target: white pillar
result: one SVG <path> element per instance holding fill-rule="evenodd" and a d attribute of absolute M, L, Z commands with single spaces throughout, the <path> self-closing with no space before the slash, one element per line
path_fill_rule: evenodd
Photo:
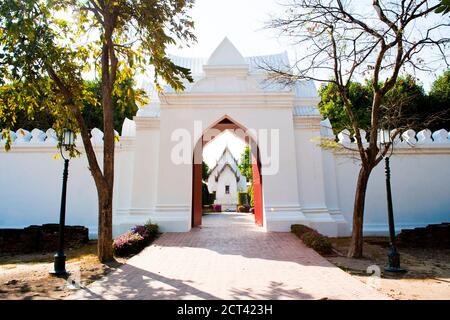
<path fill-rule="evenodd" d="M 294 119 L 298 173 L 299 191 L 299 196 L 302 210 L 306 217 L 309 225 L 325 235 L 336 236 L 338 232 L 336 222 L 330 214 L 327 204 L 325 190 L 324 164 L 323 159 L 323 151 L 320 145 L 320 117 L 312 116 L 296 116 Z"/>
<path fill-rule="evenodd" d="M 117 224 L 116 231 L 122 233 L 135 225 L 144 223 L 150 219 L 153 221 L 154 210 L 156 199 L 156 184 L 158 173 L 158 167 L 159 139 L 160 135 L 159 130 L 160 119 L 156 117 L 145 117 L 135 116 L 134 120 L 136 124 L 136 136 L 132 144 L 132 154 L 129 154 L 127 159 L 120 165 L 121 171 L 119 176 L 124 175 L 129 175 L 130 183 L 124 185 L 120 191 L 121 194 L 120 199 L 125 206 L 116 210 L 115 224 Z M 126 204 L 128 198 L 129 204 Z"/>
<path fill-rule="evenodd" d="M 278 114 L 271 120 L 271 129 L 277 129 L 279 133 L 279 140 L 269 142 L 278 144 L 278 151 L 270 144 L 268 145 L 259 140 L 259 145 L 262 164 L 262 183 L 264 210 L 264 225 L 267 231 L 289 231 L 292 224 L 301 223 L 305 223 L 305 217 L 301 210 L 299 198 L 299 193 L 297 177 L 297 168 L 295 150 L 296 150 L 292 112 L 290 108 L 278 110 Z M 274 160 L 277 152 L 279 156 L 276 174 L 266 172 L 273 169 L 266 170 L 264 163 L 264 155 L 269 155 Z"/>

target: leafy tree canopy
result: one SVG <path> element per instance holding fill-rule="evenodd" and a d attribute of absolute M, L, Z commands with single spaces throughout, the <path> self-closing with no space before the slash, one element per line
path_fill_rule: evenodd
<path fill-rule="evenodd" d="M 441 4 L 440 5 L 435 11 L 437 13 L 439 13 L 446 14 L 450 12 L 450 0 L 441 0 Z"/>
<path fill-rule="evenodd" d="M 0 128 L 13 124 L 11 130 L 17 130 L 21 128 L 28 130 L 38 128 L 43 130 L 54 127 L 58 116 L 53 109 L 48 106 L 48 98 L 44 94 L 37 102 L 34 106 L 30 104 L 15 106 L 15 120 L 8 118 L 8 114 L 13 115 L 10 105 L 4 101 L 6 92 L 14 85 L 19 90 L 23 86 L 22 82 L 0 87 L 0 121 Z M 114 128 L 120 132 L 121 127 L 125 118 L 132 118 L 136 113 L 138 109 L 138 104 L 144 105 L 148 101 L 148 97 L 145 91 L 135 88 L 135 82 L 132 76 L 123 76 L 123 74 L 119 74 L 113 94 L 113 106 Z M 88 129 L 97 128 L 103 131 L 103 111 L 101 107 L 102 92 L 101 91 L 101 83 L 98 79 L 85 81 L 86 90 L 89 92 L 90 99 L 85 100 L 82 110 L 83 117 Z M 17 97 L 12 97 L 12 103 L 17 102 Z M 29 101 L 33 104 L 33 99 Z M 25 97 L 30 97 L 26 94 Z"/>
<path fill-rule="evenodd" d="M 105 45 L 104 40 L 108 27 L 114 25 L 114 58 L 117 63 L 110 67 L 115 79 L 109 79 L 112 84 L 113 102 L 117 110 L 114 116 L 114 127 L 119 129 L 122 116 L 129 116 L 139 100 L 143 98 L 143 93 L 132 89 L 133 82 L 132 76 L 138 69 L 149 65 L 153 66 L 155 83 L 160 91 L 162 80 L 176 90 L 183 90 L 183 79 L 192 80 L 190 70 L 175 65 L 166 55 L 166 47 L 175 43 L 175 39 L 194 41 L 195 37 L 191 32 L 194 22 L 185 14 L 193 5 L 193 0 L 149 1 L 119 0 L 115 1 L 105 1 L 104 6 L 111 9 L 113 21 L 105 21 L 96 1 L 60 0 L 5 0 L 0 3 L 0 127 L 8 129 L 1 134 L 9 138 L 9 129 L 17 128 L 17 124 L 30 125 L 35 120 L 36 126 L 42 127 L 51 123 L 56 130 L 66 126 L 78 131 L 82 119 L 74 119 L 74 106 L 86 116 L 87 127 L 103 127 L 101 104 L 102 88 L 103 79 L 93 82 L 84 80 L 83 75 L 94 70 L 100 70 L 100 59 Z"/>
<path fill-rule="evenodd" d="M 450 70 L 447 70 L 439 77 L 435 80 L 433 84 L 429 93 L 429 100 L 430 108 L 435 112 L 439 112 L 439 123 L 434 124 L 434 129 L 446 128 L 445 129 L 450 131 Z"/>
<path fill-rule="evenodd" d="M 318 106 L 321 113 L 325 118 L 329 118 L 335 133 L 338 133 L 345 129 L 351 129 L 351 122 L 345 110 L 344 105 L 337 86 L 335 83 L 329 83 L 325 86 L 321 86 L 319 90 L 319 94 L 321 98 L 321 101 Z M 354 108 L 355 115 L 358 119 L 362 129 L 367 129 L 370 124 L 370 108 L 373 97 L 372 90 L 366 85 L 355 82 L 351 82 L 349 86 L 349 98 Z"/>
<path fill-rule="evenodd" d="M 450 103 L 450 72 L 447 71 L 435 81 L 429 94 L 426 94 L 422 85 L 412 75 L 406 75 L 398 78 L 395 84 L 386 94 L 384 98 L 380 114 L 380 125 L 389 128 L 398 128 L 409 127 L 418 130 L 422 130 L 425 126 L 432 130 L 443 128 L 449 129 L 449 122 L 446 116 Z M 353 132 L 351 122 L 346 112 L 336 84 L 329 83 L 325 86 L 321 86 L 319 90 L 321 101 L 318 106 L 321 113 L 325 118 L 329 118 L 335 133 L 336 134 L 345 129 Z M 349 88 L 349 98 L 361 128 L 368 131 L 370 127 L 371 105 L 373 99 L 372 86 L 370 82 L 366 81 L 365 83 L 351 82 Z M 441 118 L 436 117 L 436 113 L 443 113 Z"/>

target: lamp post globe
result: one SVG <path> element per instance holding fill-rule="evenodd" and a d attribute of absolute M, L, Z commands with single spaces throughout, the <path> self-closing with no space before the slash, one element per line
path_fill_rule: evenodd
<path fill-rule="evenodd" d="M 65 267 L 66 261 L 66 257 L 64 251 L 64 237 L 65 221 L 66 199 L 68 172 L 69 161 L 70 155 L 66 158 L 63 151 L 69 151 L 74 144 L 75 136 L 74 132 L 68 129 L 63 129 L 62 133 L 60 137 L 59 145 L 61 156 L 64 160 L 63 181 L 62 187 L 61 202 L 60 210 L 59 229 L 58 249 L 54 257 L 54 271 L 50 273 L 58 276 L 67 274 Z"/>

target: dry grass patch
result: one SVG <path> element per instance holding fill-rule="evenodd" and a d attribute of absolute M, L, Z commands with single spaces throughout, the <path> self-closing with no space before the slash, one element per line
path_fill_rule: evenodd
<path fill-rule="evenodd" d="M 409 271 L 405 274 L 395 274 L 385 273 L 383 269 L 387 263 L 387 249 L 389 244 L 388 238 L 380 237 L 365 237 L 364 241 L 364 258 L 360 259 L 347 258 L 346 254 L 350 242 L 350 238 L 330 238 L 337 255 L 326 258 L 331 262 L 360 280 L 364 282 L 372 285 L 378 290 L 396 299 L 450 299 L 450 249 L 429 248 L 425 249 L 417 248 L 399 248 L 402 266 Z M 367 272 L 367 268 L 374 265 L 379 266 L 381 273 L 381 280 L 375 281 Z"/>
<path fill-rule="evenodd" d="M 66 279 L 52 276 L 48 273 L 53 269 L 53 257 L 54 253 L 46 253 L 42 254 L 28 254 L 0 257 L 0 299 L 61 299 L 75 292 L 68 285 Z M 100 263 L 96 255 L 97 245 L 97 241 L 89 241 L 88 244 L 79 248 L 66 250 L 67 260 L 66 267 L 67 271 L 75 275 L 79 275 L 83 286 L 87 285 L 92 282 L 99 279 L 122 265 L 127 260 L 118 258 L 113 262 L 106 264 Z"/>

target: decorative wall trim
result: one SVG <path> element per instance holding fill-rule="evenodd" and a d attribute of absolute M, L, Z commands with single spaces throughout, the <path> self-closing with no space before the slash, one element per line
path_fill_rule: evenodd
<path fill-rule="evenodd" d="M 297 129 L 306 129 L 310 130 L 311 129 L 320 130 L 320 127 L 321 117 L 313 116 L 294 116 L 294 128 Z"/>
<path fill-rule="evenodd" d="M 274 93 L 261 92 L 259 93 L 186 93 L 181 94 L 173 93 L 169 93 L 165 94 L 161 102 L 161 109 L 168 108 L 187 108 L 185 107 L 202 108 L 206 107 L 213 108 L 216 106 L 223 106 L 229 108 L 241 108 L 245 107 L 264 108 L 292 108 L 294 96 L 292 92 Z"/>
<path fill-rule="evenodd" d="M 134 120 L 136 124 L 136 129 L 137 131 L 141 129 L 152 128 L 160 128 L 160 118 L 152 117 L 146 117 L 136 116 L 133 118 L 133 122 Z"/>

